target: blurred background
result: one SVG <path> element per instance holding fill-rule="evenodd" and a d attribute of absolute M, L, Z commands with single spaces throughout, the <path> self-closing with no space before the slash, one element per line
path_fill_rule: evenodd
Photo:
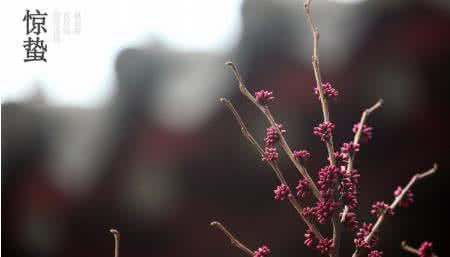
<path fill-rule="evenodd" d="M 305 19 L 301 1 L 281 0 L 176 1 L 110 2 L 75 2 L 69 5 L 45 0 L 32 6 L 14 2 L 2 16 L 3 21 L 1 92 L 1 189 L 2 253 L 6 256 L 37 257 L 113 256 L 113 238 L 108 231 L 112 226 L 121 232 L 121 254 L 128 257 L 243 256 L 221 233 L 208 227 L 211 220 L 220 220 L 253 250 L 263 244 L 269 245 L 275 257 L 312 256 L 318 254 L 303 245 L 304 224 L 287 203 L 274 201 L 272 191 L 277 182 L 271 171 L 243 138 L 233 118 L 218 101 L 219 96 L 231 98 L 257 138 L 263 140 L 266 125 L 260 113 L 240 95 L 232 74 L 223 64 L 230 59 L 237 63 L 250 90 L 272 89 L 277 99 L 272 107 L 277 119 L 287 128 L 287 139 L 292 147 L 311 150 L 312 158 L 307 165 L 313 176 L 326 164 L 326 150 L 317 138 L 312 136 L 312 127 L 321 122 L 320 104 L 313 93 L 314 79 L 311 64 L 312 38 Z M 449 189 L 449 105 L 448 76 L 450 69 L 450 2 L 445 0 L 334 0 L 315 0 L 312 5 L 313 15 L 321 33 L 321 67 L 324 80 L 332 83 L 341 92 L 338 101 L 331 103 L 332 120 L 337 124 L 335 139 L 338 145 L 352 138 L 351 126 L 358 121 L 362 110 L 383 97 L 386 105 L 370 117 L 369 124 L 375 127 L 373 142 L 363 146 L 355 165 L 362 174 L 360 217 L 370 223 L 369 208 L 377 200 L 391 201 L 396 185 L 404 185 L 415 172 L 426 170 L 435 162 L 440 163 L 440 172 L 414 188 L 416 202 L 409 209 L 396 211 L 397 215 L 384 224 L 379 248 L 388 256 L 412 256 L 399 248 L 401 239 L 415 246 L 426 240 L 432 240 L 438 256 L 448 256 L 449 212 L 447 208 Z M 47 33 L 42 36 L 48 44 L 47 63 L 25 63 L 22 42 L 25 38 L 25 27 L 21 20 L 27 8 L 48 12 Z M 283 155 L 280 163 L 293 186 L 299 178 L 295 169 Z M 344 256 L 349 256 L 353 248 L 351 233 L 346 233 L 343 245 Z"/>

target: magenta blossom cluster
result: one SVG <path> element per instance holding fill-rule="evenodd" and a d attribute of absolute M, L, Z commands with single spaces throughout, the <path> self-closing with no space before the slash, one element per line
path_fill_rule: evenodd
<path fill-rule="evenodd" d="M 301 198 L 305 197 L 309 190 L 308 185 L 309 187 L 309 183 L 307 179 L 301 179 L 298 181 L 298 185 L 296 187 L 297 192 L 296 195 Z"/>
<path fill-rule="evenodd" d="M 373 229 L 373 224 L 369 223 L 363 223 L 363 224 L 359 229 L 354 240 L 355 246 L 358 248 L 363 248 L 370 249 L 374 247 L 378 240 L 378 238 L 376 235 L 372 236 L 370 240 L 367 242 L 365 242 L 365 239 Z"/>
<path fill-rule="evenodd" d="M 275 197 L 273 197 L 277 200 L 283 200 L 287 199 L 287 198 L 292 196 L 291 193 L 290 188 L 286 185 L 284 184 L 280 184 L 275 190 L 273 190 L 275 194 Z"/>
<path fill-rule="evenodd" d="M 310 208 L 312 213 L 320 224 L 324 224 L 326 221 L 330 219 L 336 209 L 338 209 L 341 205 L 340 203 L 330 199 L 329 199 L 325 201 L 317 201 L 314 207 Z"/>
<path fill-rule="evenodd" d="M 324 201 L 317 201 L 314 207 L 308 207 L 304 209 L 305 213 L 309 215 L 314 215 L 319 223 L 323 224 L 331 217 L 334 212 L 341 205 L 336 200 L 336 189 L 339 179 L 340 174 L 340 170 L 334 166 L 330 165 L 326 166 L 319 171 L 319 177 L 317 182 L 321 196 Z"/>
<path fill-rule="evenodd" d="M 314 242 L 314 238 L 315 238 L 313 234 L 311 229 L 309 227 L 305 232 L 304 236 L 305 238 L 304 244 L 308 247 L 311 247 L 312 246 Z"/>
<path fill-rule="evenodd" d="M 323 92 L 325 97 L 329 98 L 336 99 L 338 95 L 338 90 L 334 88 L 333 87 L 330 83 L 324 83 L 326 84 L 322 84 L 322 86 Z M 320 94 L 318 86 L 314 87 L 314 92 L 317 97 L 318 95 L 319 101 L 320 99 Z"/>
<path fill-rule="evenodd" d="M 342 176 L 342 180 L 340 184 L 340 197 L 341 197 L 344 204 L 348 206 L 349 210 L 352 211 L 357 208 L 358 202 L 358 191 L 359 179 L 360 175 L 358 171 L 355 169 L 348 173 L 344 170 L 346 169 L 341 169 Z"/>
<path fill-rule="evenodd" d="M 362 127 L 361 132 L 361 141 L 365 143 L 366 143 L 372 138 L 373 134 L 373 128 L 368 126 L 364 124 Z M 358 124 L 354 124 L 353 129 L 352 128 L 353 133 L 356 133 L 360 126 L 359 122 Z"/>
<path fill-rule="evenodd" d="M 368 254 L 368 257 L 381 257 L 383 256 L 383 252 L 381 251 L 374 250 L 372 251 Z"/>
<path fill-rule="evenodd" d="M 424 241 L 421 245 L 418 250 L 418 253 L 420 257 L 431 257 L 433 256 L 432 249 L 432 242 L 426 241 Z"/>
<path fill-rule="evenodd" d="M 266 148 L 272 146 L 279 141 L 279 136 L 276 128 L 272 126 L 272 127 L 267 128 L 266 132 L 266 136 L 264 140 Z M 284 130 L 282 124 L 277 124 L 277 126 L 283 136 L 286 132 L 285 128 Z"/>
<path fill-rule="evenodd" d="M 346 204 L 351 212 L 357 207 L 358 201 L 357 199 L 358 193 L 357 187 L 358 183 L 359 173 L 355 170 L 349 173 L 344 170 L 331 165 L 329 165 L 324 167 L 320 170 L 318 175 L 319 177 L 317 183 L 322 200 L 321 201 L 317 201 L 313 207 L 307 207 L 303 209 L 306 215 L 313 215 L 321 225 L 330 219 L 335 210 Z M 354 226 L 356 221 L 351 221 L 352 226 Z"/>
<path fill-rule="evenodd" d="M 335 160 L 338 167 L 341 166 L 346 165 L 348 162 L 349 155 L 345 153 L 339 152 L 335 152 Z M 330 161 L 329 158 L 328 156 L 328 161 Z"/>
<path fill-rule="evenodd" d="M 321 141 L 325 142 L 329 140 L 331 138 L 332 134 L 332 132 L 335 128 L 335 124 L 334 124 L 331 122 L 324 122 L 313 128 L 313 134 L 320 137 Z"/>
<path fill-rule="evenodd" d="M 266 246 L 264 245 L 258 248 L 258 249 L 254 251 L 253 257 L 267 257 L 271 252 L 269 248 Z"/>
<path fill-rule="evenodd" d="M 295 159 L 299 160 L 304 161 L 310 158 L 311 156 L 310 152 L 306 150 L 299 150 L 301 151 L 294 150 L 293 153 Z"/>
<path fill-rule="evenodd" d="M 324 167 L 319 171 L 318 175 L 319 177 L 317 182 L 323 198 L 327 198 L 333 189 L 337 184 L 339 178 L 340 172 L 341 174 L 340 169 L 334 166 L 330 165 Z"/>
<path fill-rule="evenodd" d="M 344 224 L 344 226 L 353 230 L 357 230 L 358 228 L 359 223 L 357 219 L 356 214 L 353 212 L 348 212 L 345 217 L 342 223 Z M 339 216 L 342 220 L 342 217 L 343 213 L 341 212 Z"/>
<path fill-rule="evenodd" d="M 414 198 L 413 193 L 410 191 L 409 190 L 400 202 L 399 201 L 399 206 L 405 208 L 409 207 L 411 203 L 412 204 L 414 200 Z M 394 192 L 394 196 L 396 197 L 400 196 L 403 190 L 402 191 L 402 187 L 398 186 L 396 190 Z"/>
<path fill-rule="evenodd" d="M 279 156 L 279 155 L 276 148 L 274 147 L 265 147 L 264 154 L 263 152 L 262 159 L 264 161 L 274 161 L 278 160 Z"/>
<path fill-rule="evenodd" d="M 360 145 L 352 142 L 347 142 L 349 143 L 343 143 L 342 147 L 341 148 L 341 152 L 345 154 L 351 154 L 355 152 L 359 152 L 360 148 Z"/>
<path fill-rule="evenodd" d="M 265 90 L 261 90 L 256 92 L 255 93 L 255 98 L 258 103 L 262 105 L 265 105 L 273 101 L 276 98 L 273 96 L 273 92 Z"/>
<path fill-rule="evenodd" d="M 391 209 L 389 205 L 382 201 L 378 201 L 372 205 L 370 213 L 375 216 L 378 217 L 384 213 L 386 212 L 386 214 L 391 215 L 395 214 L 394 213 L 392 209 Z"/>
<path fill-rule="evenodd" d="M 309 216 L 314 215 L 314 207 L 305 207 L 302 209 L 305 216 Z"/>
<path fill-rule="evenodd" d="M 341 205 L 336 201 L 336 188 L 341 174 L 340 169 L 334 166 L 330 165 L 326 166 L 319 171 L 319 177 L 317 182 L 323 201 L 318 201 L 313 209 L 313 211 L 319 223 L 323 224 L 328 219 L 332 216 L 333 212 Z"/>
<path fill-rule="evenodd" d="M 322 254 L 326 254 L 330 253 L 333 248 L 333 240 L 331 239 L 323 238 L 325 239 L 320 239 L 318 245 L 317 243 L 316 249 Z"/>

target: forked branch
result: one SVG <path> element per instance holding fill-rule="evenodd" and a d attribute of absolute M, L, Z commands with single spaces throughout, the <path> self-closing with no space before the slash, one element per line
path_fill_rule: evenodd
<path fill-rule="evenodd" d="M 362 112 L 361 118 L 358 124 L 358 128 L 355 134 L 353 141 L 354 144 L 359 144 L 363 128 L 369 115 L 376 110 L 381 107 L 384 101 L 380 98 L 374 105 Z M 349 157 L 348 163 L 347 165 L 346 172 L 349 173 L 353 170 L 353 164 L 356 152 L 353 152 Z"/>
<path fill-rule="evenodd" d="M 248 130 L 245 124 L 237 111 L 233 105 L 229 100 L 224 98 L 220 98 L 220 101 L 228 108 L 235 118 L 239 125 L 242 133 L 245 138 L 253 145 L 254 145 L 258 153 L 262 156 L 264 152 L 262 148 Z M 301 205 L 294 196 L 290 195 L 288 199 L 290 203 L 294 208 L 306 224 L 312 231 L 318 239 L 324 239 L 317 227 L 311 219 L 304 214 L 303 209 Z M 273 170 L 275 174 L 279 180 L 282 184 L 288 185 L 288 184 L 276 161 L 266 161 Z"/>
<path fill-rule="evenodd" d="M 390 205 L 390 209 L 392 212 L 403 199 L 407 192 L 411 190 L 412 187 L 416 182 L 421 180 L 433 174 L 437 171 L 438 167 L 439 166 L 435 163 L 432 168 L 427 171 L 422 173 L 418 173 L 413 176 L 408 183 L 402 190 L 402 191 L 394 200 Z M 379 228 L 382 224 L 384 220 L 386 215 L 389 210 L 384 210 L 378 218 L 375 224 L 369 234 L 364 239 L 365 243 L 369 243 L 372 238 L 378 231 Z M 359 256 L 360 252 L 357 248 L 351 257 L 355 257 Z"/>
<path fill-rule="evenodd" d="M 358 128 L 356 132 L 353 140 L 353 144 L 355 145 L 359 144 L 364 125 L 365 125 L 366 121 L 370 114 L 382 106 L 384 100 L 380 99 L 374 105 L 362 112 L 361 118 L 358 124 Z M 353 169 L 354 157 L 355 159 L 356 152 L 352 152 L 348 159 L 348 163 L 346 169 L 346 173 L 350 174 Z M 341 217 L 341 222 L 344 222 L 349 209 L 348 210 L 348 206 L 345 206 L 344 209 L 343 213 Z"/>
<path fill-rule="evenodd" d="M 280 140 L 279 142 L 286 154 L 302 176 L 303 177 L 308 180 L 308 184 L 313 194 L 316 198 L 320 200 L 321 196 L 317 187 L 313 180 L 309 174 L 306 168 L 295 158 L 292 150 L 288 144 L 278 125 L 270 111 L 267 105 L 262 105 L 256 101 L 255 97 L 249 92 L 242 79 L 236 65 L 230 61 L 226 63 L 232 70 L 234 75 L 238 82 L 241 93 L 257 107 L 264 115 L 271 126 L 276 129 Z"/>

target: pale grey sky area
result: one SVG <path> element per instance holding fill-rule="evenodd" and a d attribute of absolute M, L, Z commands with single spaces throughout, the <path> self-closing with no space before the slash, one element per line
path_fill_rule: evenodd
<path fill-rule="evenodd" d="M 113 67 L 114 58 L 123 47 L 137 45 L 157 41 L 175 49 L 189 51 L 202 51 L 219 53 L 228 51 L 236 44 L 240 33 L 240 8 L 242 0 L 213 1 L 209 0 L 178 0 L 116 1 L 107 2 L 95 1 L 73 1 L 69 3 L 53 0 L 42 0 L 33 2 L 13 1 L 8 4 L 8 11 L 0 16 L 3 36 L 0 44 L 2 51 L 2 74 L 0 78 L 0 90 L 1 102 L 18 101 L 28 98 L 39 89 L 50 104 L 88 107 L 103 104 L 113 93 L 114 80 Z M 22 44 L 27 37 L 25 33 L 25 24 L 22 20 L 27 8 L 34 12 L 34 7 L 49 14 L 46 23 L 47 33 L 41 34 L 48 46 L 47 62 L 32 62 L 24 63 L 25 51 Z M 365 0 L 330 0 L 331 2 L 358 3 Z"/>

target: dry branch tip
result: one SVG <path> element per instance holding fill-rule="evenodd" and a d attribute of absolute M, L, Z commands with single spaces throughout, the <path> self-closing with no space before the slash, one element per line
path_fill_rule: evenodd
<path fill-rule="evenodd" d="M 113 228 L 112 228 L 109 230 L 110 232 L 111 233 L 114 235 L 120 235 L 119 231 Z"/>
<path fill-rule="evenodd" d="M 382 106 L 384 104 L 384 100 L 383 99 L 379 99 L 374 105 L 366 110 L 366 111 L 369 115 L 371 113 Z"/>
<path fill-rule="evenodd" d="M 210 224 L 210 226 L 220 226 L 221 224 L 220 223 L 216 221 L 212 221 Z"/>
<path fill-rule="evenodd" d="M 234 63 L 232 61 L 228 61 L 224 64 L 227 66 L 234 66 Z"/>
<path fill-rule="evenodd" d="M 108 231 L 113 234 L 114 238 L 114 257 L 119 257 L 119 246 L 120 234 L 118 230 L 113 228 L 112 228 Z"/>
<path fill-rule="evenodd" d="M 231 243 L 231 244 L 248 254 L 248 255 L 253 256 L 253 251 L 243 244 L 237 239 L 236 239 L 234 235 L 225 228 L 220 222 L 216 221 L 212 221 L 209 225 L 217 228 L 223 232 L 229 239 Z"/>

